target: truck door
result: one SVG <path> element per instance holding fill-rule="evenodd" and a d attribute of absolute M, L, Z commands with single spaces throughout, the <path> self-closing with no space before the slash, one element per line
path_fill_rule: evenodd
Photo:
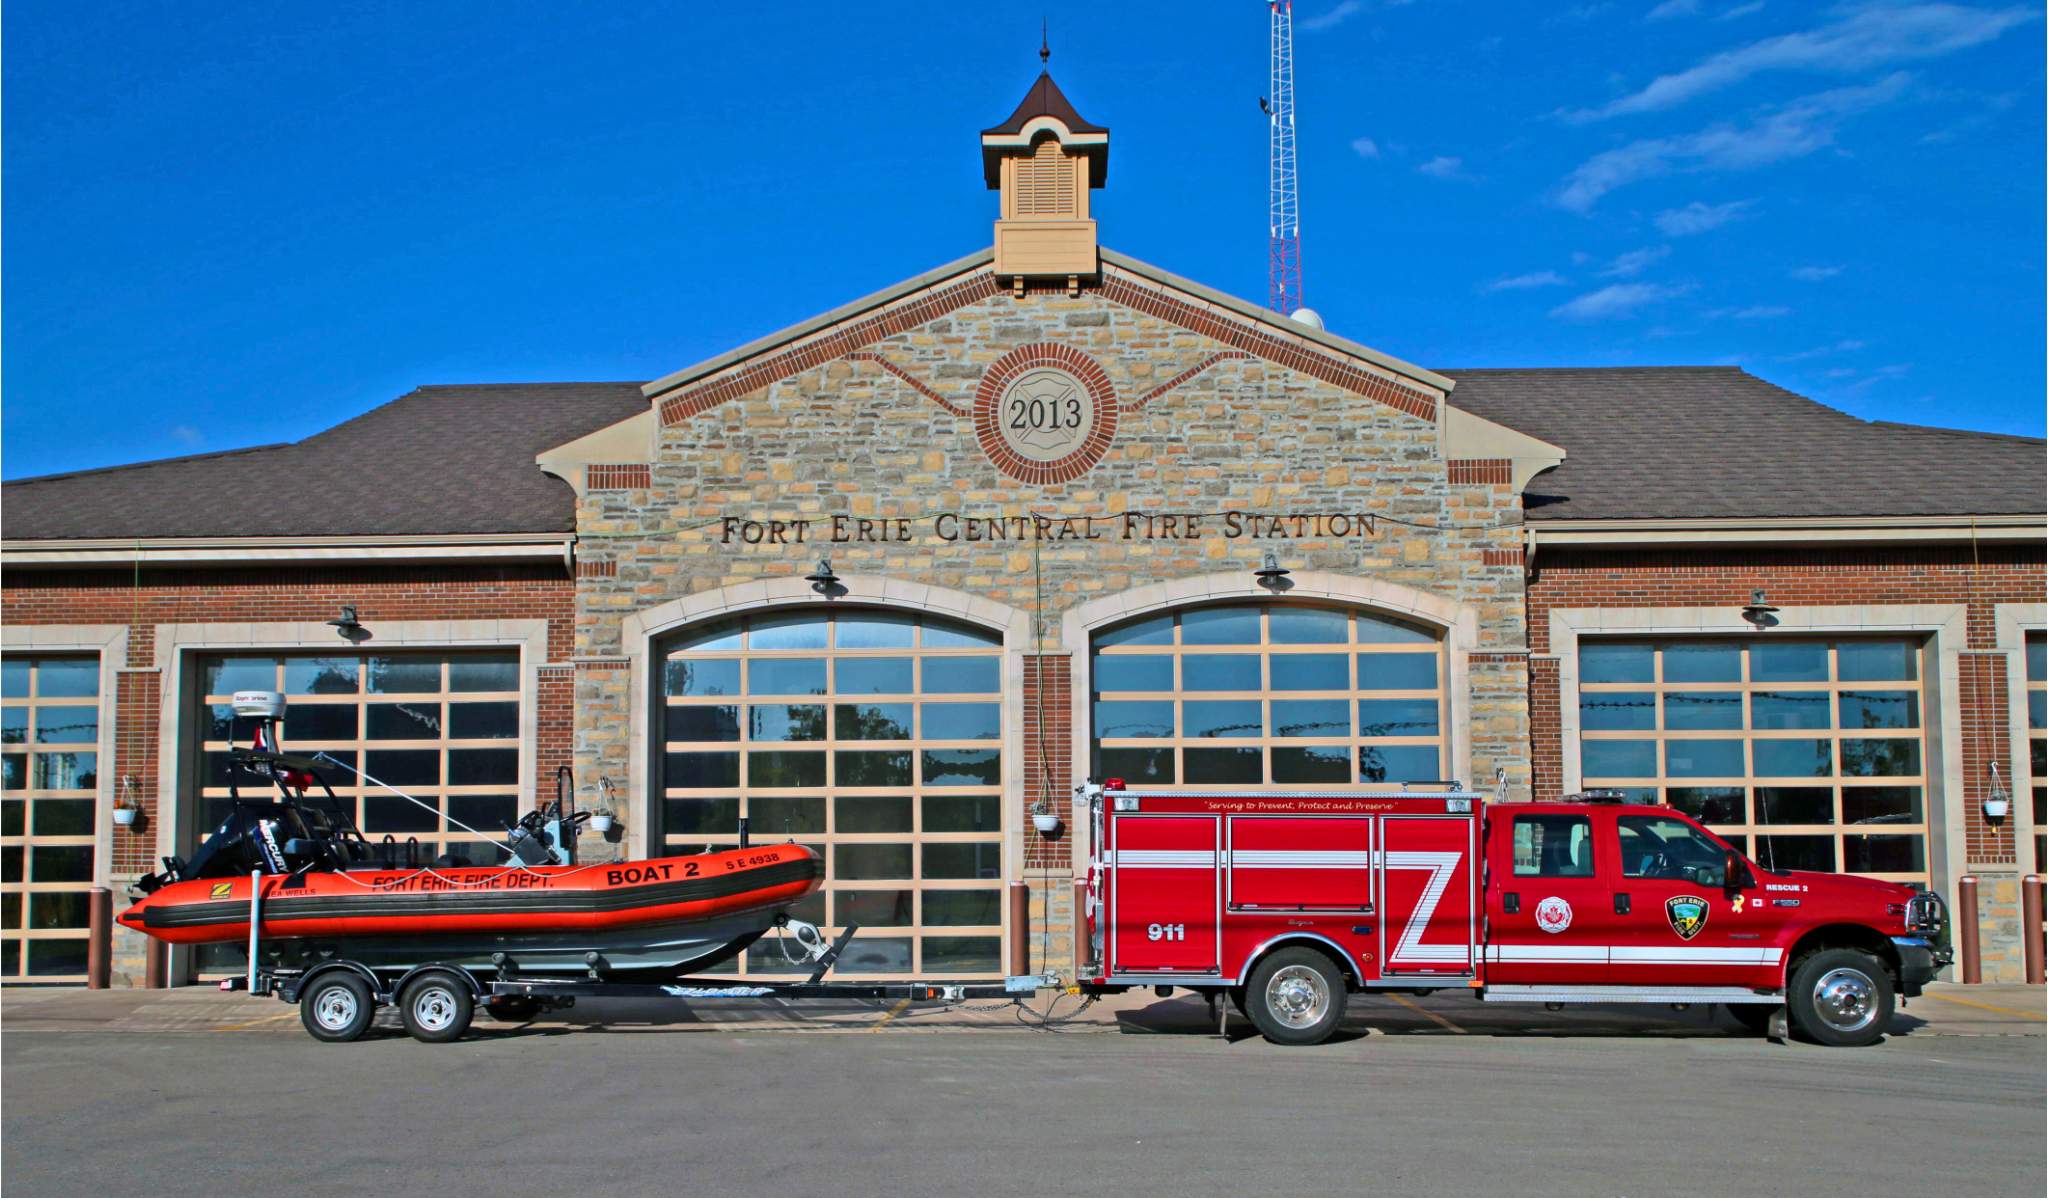
<path fill-rule="evenodd" d="M 1380 927 L 1382 974 L 1463 975 L 1472 973 L 1477 914 L 1473 892 L 1478 871 L 1473 839 L 1476 820 L 1468 816 L 1389 816 L 1381 818 Z"/>
<path fill-rule="evenodd" d="M 1221 818 L 1207 815 L 1156 815 L 1119 813 L 1112 817 L 1114 856 L 1110 891 L 1111 969 L 1114 974 L 1216 973 L 1220 957 L 1220 871 L 1217 866 Z"/>
<path fill-rule="evenodd" d="M 1505 985 L 1591 985 L 1608 983 L 1608 952 L 1615 925 L 1611 896 L 1614 853 L 1611 844 L 1599 853 L 1594 816 L 1581 812 L 1545 812 L 1495 806 L 1491 813 L 1487 962 L 1487 983 Z"/>
<path fill-rule="evenodd" d="M 1615 821 L 1620 866 L 1614 892 L 1617 926 L 1611 957 L 1613 982 L 1628 985 L 1674 985 L 1775 986 L 1781 984 L 1783 951 L 1776 936 L 1783 915 L 1753 890 L 1728 894 L 1724 889 L 1725 849 L 1689 822 L 1671 815 L 1619 814 Z"/>

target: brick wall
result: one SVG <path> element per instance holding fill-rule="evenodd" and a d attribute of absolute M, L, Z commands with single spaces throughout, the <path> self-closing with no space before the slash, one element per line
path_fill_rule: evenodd
<path fill-rule="evenodd" d="M 1070 661 L 1065 655 L 1025 656 L 1024 661 L 1023 723 L 1024 746 L 1021 761 L 1024 779 L 1020 825 L 1024 830 L 1027 871 L 1071 869 L 1070 838 L 1073 834 L 1071 750 Z M 1065 824 L 1057 837 L 1042 837 L 1032 824 L 1031 807 L 1042 800 Z"/>

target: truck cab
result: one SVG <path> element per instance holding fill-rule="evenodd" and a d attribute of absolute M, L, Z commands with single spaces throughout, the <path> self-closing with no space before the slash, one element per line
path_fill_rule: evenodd
<path fill-rule="evenodd" d="M 1914 997 L 1948 959 L 1945 913 L 1938 898 L 1904 885 L 1846 875 L 1765 870 L 1686 815 L 1669 807 L 1626 804 L 1596 795 L 1559 802 L 1490 805 L 1486 817 L 1486 989 L 1489 999 L 1520 998 L 1550 1002 L 1623 1001 L 1719 1001 L 1759 1024 L 1771 1012 L 1755 998 L 1782 995 L 1791 1021 L 1815 1041 L 1846 1044 L 1874 1041 L 1888 1021 L 1895 995 Z"/>

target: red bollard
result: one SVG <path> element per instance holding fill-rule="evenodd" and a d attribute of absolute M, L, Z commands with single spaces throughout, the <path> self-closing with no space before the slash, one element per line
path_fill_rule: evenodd
<path fill-rule="evenodd" d="M 87 985 L 89 989 L 108 989 L 111 976 L 111 954 L 112 894 L 107 888 L 95 887 L 89 891 L 88 919 Z"/>
<path fill-rule="evenodd" d="M 1953 915 L 1960 953 L 1960 980 L 1965 984 L 1981 984 L 1982 977 L 1978 922 L 1978 879 L 1972 875 L 1965 875 L 1958 879 L 1957 905 Z"/>
<path fill-rule="evenodd" d="M 2041 876 L 2031 874 L 2024 877 L 2021 882 L 2025 979 L 2028 984 L 2039 985 L 2044 983 L 2044 959 L 2043 912 L 2044 880 Z"/>
<path fill-rule="evenodd" d="M 1084 877 L 1075 877 L 1073 881 L 1073 914 L 1072 919 L 1077 977 L 1093 973 L 1094 966 L 1091 935 L 1087 915 L 1088 882 Z"/>
<path fill-rule="evenodd" d="M 1008 897 L 1010 936 L 1008 971 L 1011 976 L 1021 976 L 1029 972 L 1030 937 L 1029 904 L 1029 887 L 1026 882 L 1019 880 L 1010 882 Z"/>

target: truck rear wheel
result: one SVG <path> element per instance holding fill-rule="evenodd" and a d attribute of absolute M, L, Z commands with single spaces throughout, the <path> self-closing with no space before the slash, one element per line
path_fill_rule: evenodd
<path fill-rule="evenodd" d="M 457 1041 L 468 1029 L 474 1014 L 474 1000 L 466 981 L 445 970 L 435 970 L 420 975 L 408 983 L 400 997 L 400 1009 L 405 1028 L 417 1040 L 430 1043 Z"/>
<path fill-rule="evenodd" d="M 1345 980 L 1337 966 L 1323 953 L 1304 947 L 1286 947 L 1269 954 L 1256 966 L 1246 991 L 1246 1014 L 1269 1041 L 1284 1045 L 1311 1045 L 1321 1043 L 1334 1033 L 1344 1013 L 1346 994 Z"/>
<path fill-rule="evenodd" d="M 329 973 L 317 978 L 303 989 L 299 998 L 300 1013 L 303 1025 L 314 1038 L 326 1042 L 348 1042 L 361 1038 L 374 1021 L 375 1003 L 371 988 L 359 975 L 344 970 Z"/>
<path fill-rule="evenodd" d="M 1854 949 L 1827 949 L 1805 958 L 1793 971 L 1787 994 L 1788 1013 L 1793 1028 L 1818 1044 L 1834 1047 L 1860 1047 L 1876 1042 L 1885 1032 L 1893 1012 L 1894 996 L 1890 976 L 1883 963 L 1870 953 Z"/>

